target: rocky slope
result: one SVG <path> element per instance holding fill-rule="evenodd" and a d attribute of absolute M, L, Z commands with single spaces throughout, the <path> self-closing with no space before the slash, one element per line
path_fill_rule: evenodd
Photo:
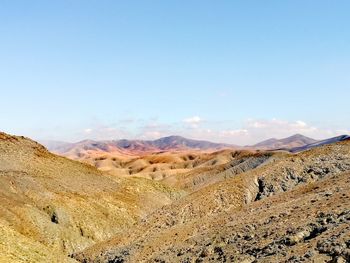
<path fill-rule="evenodd" d="M 350 141 L 325 146 L 295 155 L 279 155 L 254 169 L 236 175 L 231 178 L 203 187 L 168 206 L 162 208 L 141 221 L 129 231 L 74 255 L 76 259 L 82 262 L 253 262 L 344 262 L 350 261 L 350 173 Z"/>
<path fill-rule="evenodd" d="M 129 156 L 121 155 L 120 159 L 99 159 L 95 161 L 101 165 L 110 160 L 117 168 L 114 173 L 99 172 L 95 167 L 54 155 L 39 144 L 29 139 L 0 133 L 0 262 L 252 262 L 349 262 L 350 255 L 350 140 L 325 145 L 295 154 L 285 151 L 223 150 L 215 152 L 189 151 L 153 153 L 141 156 Z M 139 177 L 152 178 L 158 181 Z"/>
<path fill-rule="evenodd" d="M 74 261 L 66 256 L 80 250 L 111 237 L 115 234 L 127 228 L 151 212 L 180 196 L 180 192 L 150 180 L 139 178 L 123 179 L 104 174 L 99 171 L 94 167 L 51 154 L 42 146 L 24 137 L 18 137 L 0 133 L 0 262 L 63 262 Z"/>

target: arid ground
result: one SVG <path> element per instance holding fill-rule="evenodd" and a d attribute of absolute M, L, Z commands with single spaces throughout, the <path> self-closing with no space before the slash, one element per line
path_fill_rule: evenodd
<path fill-rule="evenodd" d="M 260 150 L 256 147 L 241 148 L 225 145 L 215 145 L 178 147 L 174 144 L 166 148 L 146 148 L 139 144 L 126 152 L 117 147 L 103 151 L 95 146 L 81 150 L 66 148 L 66 157 L 55 155 L 39 144 L 27 138 L 0 133 L 0 196 L 1 200 L 0 217 L 0 262 L 260 262 L 350 262 L 350 141 L 345 139 L 318 145 L 315 141 L 293 142 L 290 148 L 278 142 L 274 149 L 265 144 Z M 295 152 L 290 149 L 304 148 Z M 306 145 L 317 144 L 311 147 Z"/>

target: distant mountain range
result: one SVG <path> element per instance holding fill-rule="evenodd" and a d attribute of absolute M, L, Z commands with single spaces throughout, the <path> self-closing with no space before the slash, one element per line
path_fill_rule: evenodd
<path fill-rule="evenodd" d="M 69 157 L 76 157 L 80 158 L 84 155 L 94 153 L 99 153 L 103 152 L 123 155 L 138 155 L 168 151 L 180 151 L 191 150 L 212 151 L 224 149 L 239 148 L 239 146 L 228 144 L 208 142 L 208 141 L 188 139 L 180 136 L 169 136 L 154 140 L 115 140 L 103 141 L 85 140 L 75 143 L 70 143 L 55 141 L 41 141 L 50 151 Z"/>
<path fill-rule="evenodd" d="M 296 133 L 295 135 L 281 139 L 272 138 L 261 142 L 251 146 L 240 146 L 229 144 L 208 142 L 210 141 L 188 139 L 180 136 L 171 136 L 165 137 L 155 140 L 115 140 L 103 141 L 85 140 L 75 143 L 70 143 L 55 141 L 41 141 L 50 151 L 70 157 L 81 157 L 89 152 L 103 152 L 124 155 L 137 155 L 168 151 L 183 151 L 190 150 L 213 151 L 225 149 L 241 149 L 264 150 L 283 150 L 293 152 L 299 152 L 322 145 L 344 140 L 349 139 L 349 135 L 344 135 L 320 141 Z"/>

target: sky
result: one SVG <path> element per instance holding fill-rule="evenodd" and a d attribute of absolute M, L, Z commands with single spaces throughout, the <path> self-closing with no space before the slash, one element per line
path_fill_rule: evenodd
<path fill-rule="evenodd" d="M 299 133 L 318 139 L 330 137 L 350 132 L 350 109 L 348 101 L 350 96 L 350 1 L 307 0 L 225 1 L 196 0 L 107 1 L 71 0 L 51 1 L 1 0 L 0 8 L 0 130 L 11 134 L 22 135 L 38 140 L 78 141 L 85 139 L 152 139 L 175 134 L 191 138 L 245 145 L 273 137 L 280 138 Z"/>

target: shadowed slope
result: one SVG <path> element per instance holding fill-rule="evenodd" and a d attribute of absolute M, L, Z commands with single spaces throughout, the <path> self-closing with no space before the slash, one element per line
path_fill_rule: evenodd
<path fill-rule="evenodd" d="M 319 141 L 303 146 L 297 147 L 290 149 L 290 151 L 295 153 L 307 150 L 325 145 L 330 144 L 347 140 L 350 140 L 350 136 L 346 135 L 343 135 L 339 136 L 323 140 Z"/>

